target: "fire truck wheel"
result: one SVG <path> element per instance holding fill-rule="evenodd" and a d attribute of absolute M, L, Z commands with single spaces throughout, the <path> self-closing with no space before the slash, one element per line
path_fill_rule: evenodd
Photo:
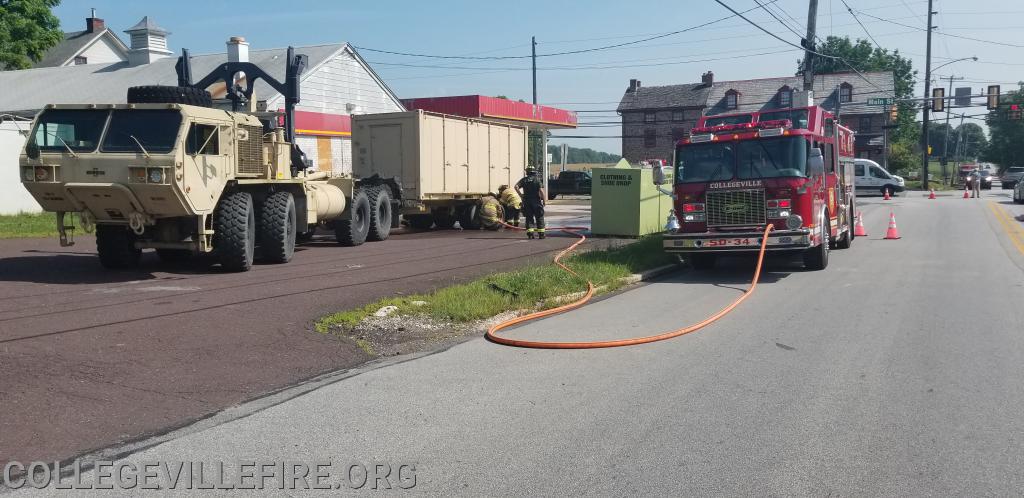
<path fill-rule="evenodd" d="M 829 236 L 826 223 L 819 223 L 821 242 L 818 246 L 807 249 L 803 257 L 805 267 L 809 270 L 816 271 L 825 269 L 828 265 L 829 247 Z M 828 220 L 827 215 L 822 217 L 823 220 Z"/>
<path fill-rule="evenodd" d="M 271 263 L 286 263 L 292 259 L 296 243 L 297 221 L 296 207 L 293 195 L 288 192 L 279 191 L 269 195 L 263 203 L 260 211 L 259 228 L 260 246 L 262 258 Z"/>
<path fill-rule="evenodd" d="M 234 192 L 223 197 L 216 208 L 214 215 L 214 228 L 213 245 L 222 267 L 229 271 L 246 271 L 251 268 L 254 258 L 256 235 L 256 223 L 254 206 L 251 194 L 244 192 Z"/>
<path fill-rule="evenodd" d="M 458 212 L 459 223 L 464 230 L 479 230 L 482 226 L 479 216 L 479 206 L 475 203 L 471 203 L 463 206 Z"/>
<path fill-rule="evenodd" d="M 351 214 L 349 219 L 340 219 L 335 222 L 335 233 L 337 242 L 344 246 L 357 246 L 363 244 L 366 240 L 369 232 L 371 215 L 370 213 L 371 209 L 370 202 L 365 190 L 360 188 L 354 192 L 350 209 Z"/>
<path fill-rule="evenodd" d="M 693 254 L 688 257 L 690 264 L 694 269 L 703 271 L 713 269 L 716 263 L 717 258 L 715 254 L 705 254 L 699 253 L 697 254 Z"/>
<path fill-rule="evenodd" d="M 852 242 L 855 237 L 853 231 L 854 220 L 853 213 L 853 208 L 851 204 L 846 222 L 847 229 L 840 237 L 836 244 L 838 249 L 848 249 L 852 246 Z"/>
<path fill-rule="evenodd" d="M 95 229 L 98 253 L 101 265 L 109 269 L 124 269 L 138 266 L 142 251 L 134 247 L 135 235 L 122 225 L 97 225 Z"/>
<path fill-rule="evenodd" d="M 368 189 L 368 194 L 369 202 L 371 207 L 370 212 L 371 216 L 369 225 L 368 240 L 373 241 L 382 241 L 387 239 L 390 233 L 391 228 L 392 214 L 391 193 L 389 187 L 383 185 Z"/>
<path fill-rule="evenodd" d="M 410 226 L 415 229 L 420 230 L 429 230 L 433 226 L 434 222 L 434 218 L 430 215 L 410 215 L 405 217 L 408 221 Z"/>

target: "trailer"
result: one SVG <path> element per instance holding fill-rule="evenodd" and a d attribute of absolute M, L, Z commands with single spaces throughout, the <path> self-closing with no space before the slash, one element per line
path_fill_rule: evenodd
<path fill-rule="evenodd" d="M 479 210 L 481 197 L 498 193 L 501 185 L 512 185 L 524 176 L 527 157 L 527 128 L 520 126 L 416 110 L 407 112 L 357 115 L 352 118 L 353 175 L 356 180 L 393 179 L 399 192 L 397 212 L 414 228 L 452 228 L 457 221 L 464 229 L 480 229 Z"/>

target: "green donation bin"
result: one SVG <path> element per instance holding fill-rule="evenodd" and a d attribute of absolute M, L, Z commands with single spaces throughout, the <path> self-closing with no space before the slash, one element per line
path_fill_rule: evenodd
<path fill-rule="evenodd" d="M 653 182 L 653 174 L 651 168 L 635 168 L 623 159 L 613 168 L 596 168 L 592 170 L 592 233 L 596 235 L 636 237 L 663 231 L 666 219 L 672 206 L 672 198 L 659 192 Z M 672 185 L 670 180 L 666 187 Z"/>

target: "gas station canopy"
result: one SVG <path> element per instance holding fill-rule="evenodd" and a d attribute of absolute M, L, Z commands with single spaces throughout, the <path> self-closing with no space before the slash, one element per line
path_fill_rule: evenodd
<path fill-rule="evenodd" d="M 472 118 L 479 118 L 512 124 L 523 125 L 533 128 L 560 129 L 575 129 L 577 125 L 577 117 L 575 112 L 542 105 L 537 105 L 500 98 L 478 95 L 469 95 L 465 96 L 456 96 L 402 99 L 403 104 L 410 110 L 420 110 Z"/>

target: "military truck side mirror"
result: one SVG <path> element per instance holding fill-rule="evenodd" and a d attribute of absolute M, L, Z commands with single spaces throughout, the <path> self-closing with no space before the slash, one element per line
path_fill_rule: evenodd
<path fill-rule="evenodd" d="M 29 140 L 29 141 L 26 145 L 26 153 L 27 157 L 34 160 L 40 158 L 40 149 L 37 143 L 33 140 Z"/>
<path fill-rule="evenodd" d="M 825 169 L 823 156 L 820 148 L 815 147 L 810 149 L 807 166 L 808 176 L 815 176 L 823 174 Z"/>
<path fill-rule="evenodd" d="M 664 185 L 666 182 L 666 174 L 664 168 L 667 166 L 655 164 L 652 168 L 652 173 L 653 181 L 654 185 Z"/>

